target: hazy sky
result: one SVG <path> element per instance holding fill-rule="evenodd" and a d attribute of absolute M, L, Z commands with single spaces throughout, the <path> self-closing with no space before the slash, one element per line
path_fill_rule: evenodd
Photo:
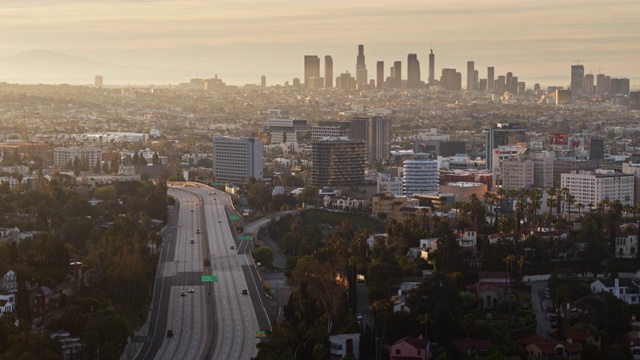
<path fill-rule="evenodd" d="M 436 77 L 443 67 L 457 68 L 466 80 L 466 60 L 474 60 L 481 78 L 486 77 L 486 66 L 495 66 L 497 75 L 511 71 L 530 87 L 535 82 L 564 85 L 568 83 L 570 65 L 578 59 L 587 72 L 603 72 L 614 77 L 630 77 L 633 85 L 640 84 L 640 0 L 579 1 L 563 0 L 512 1 L 444 0 L 237 0 L 228 1 L 208 0 L 171 1 L 137 0 L 1 0 L 0 5 L 0 57 L 36 49 L 45 49 L 120 64 L 134 64 L 181 70 L 190 76 L 209 77 L 215 73 L 231 84 L 258 83 L 260 75 L 266 75 L 270 85 L 303 76 L 303 55 L 333 55 L 335 76 L 344 71 L 355 72 L 357 45 L 364 44 L 369 77 L 375 77 L 375 61 L 384 60 L 386 73 L 394 60 L 402 60 L 405 71 L 407 53 L 417 53 L 421 64 L 423 81 L 428 75 L 428 50 L 430 41 L 436 56 Z"/>

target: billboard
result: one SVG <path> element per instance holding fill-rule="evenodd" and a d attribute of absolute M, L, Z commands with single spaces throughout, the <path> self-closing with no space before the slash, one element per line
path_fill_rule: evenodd
<path fill-rule="evenodd" d="M 550 144 L 553 145 L 567 145 L 568 143 L 568 135 L 565 133 L 551 133 L 550 136 Z"/>

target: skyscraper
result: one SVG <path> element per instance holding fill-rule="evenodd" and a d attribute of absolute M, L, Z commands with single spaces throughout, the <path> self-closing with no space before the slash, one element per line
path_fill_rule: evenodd
<path fill-rule="evenodd" d="M 261 86 L 262 88 L 266 88 L 266 77 L 267 76 L 263 75 L 261 77 Z"/>
<path fill-rule="evenodd" d="M 377 69 L 376 84 L 377 89 L 383 89 L 384 79 L 384 61 L 378 61 L 376 65 Z"/>
<path fill-rule="evenodd" d="M 212 142 L 213 146 L 213 176 L 218 181 L 227 181 L 239 183 L 246 182 L 252 177 L 258 180 L 263 180 L 263 143 L 255 138 L 242 138 L 214 137 Z"/>
<path fill-rule="evenodd" d="M 315 55 L 304 55 L 304 85 L 307 89 L 309 86 L 309 79 L 312 77 L 320 78 L 320 58 Z"/>
<path fill-rule="evenodd" d="M 394 88 L 401 88 L 402 83 L 401 76 L 401 70 L 402 68 L 401 61 L 395 61 L 394 63 L 393 70 L 394 68 L 393 78 Z"/>
<path fill-rule="evenodd" d="M 326 55 L 325 58 L 325 87 L 328 88 L 332 88 L 333 86 L 333 63 L 332 58 L 330 55 Z"/>
<path fill-rule="evenodd" d="M 475 83 L 475 76 L 474 61 L 468 61 L 467 64 L 467 90 L 470 91 L 476 90 Z"/>
<path fill-rule="evenodd" d="M 95 87 L 100 88 L 102 88 L 103 84 L 103 76 L 101 75 L 96 75 L 94 79 L 94 83 Z"/>
<path fill-rule="evenodd" d="M 365 144 L 363 141 L 331 138 L 312 142 L 311 148 L 312 156 L 311 184 L 318 187 L 325 186 L 343 186 L 358 185 L 364 183 L 365 158 L 364 154 L 365 150 Z"/>
<path fill-rule="evenodd" d="M 435 82 L 435 56 L 432 49 L 430 49 L 429 60 L 429 80 L 428 78 L 429 85 L 433 85 Z"/>
<path fill-rule="evenodd" d="M 604 139 L 600 138 L 591 138 L 590 141 L 590 155 L 589 159 L 592 160 L 602 160 L 604 159 L 605 151 L 605 144 Z"/>
<path fill-rule="evenodd" d="M 362 86 L 367 84 L 368 80 L 367 72 L 366 68 L 364 50 L 364 45 L 358 45 L 358 51 L 356 69 L 356 81 L 358 85 Z"/>
<path fill-rule="evenodd" d="M 584 65 L 571 65 L 571 88 L 573 97 L 579 96 L 584 94 Z"/>
<path fill-rule="evenodd" d="M 461 73 L 457 72 L 456 69 L 453 69 L 443 68 L 439 86 L 443 86 L 444 90 L 453 91 L 461 91 Z"/>
<path fill-rule="evenodd" d="M 598 74 L 596 77 L 596 94 L 600 96 L 603 96 L 605 93 L 605 75 L 603 74 Z"/>
<path fill-rule="evenodd" d="M 355 140 L 363 140 L 366 144 L 366 149 L 365 156 L 368 161 L 372 163 L 390 159 L 390 144 L 391 140 L 390 131 L 391 126 L 389 119 L 377 116 L 369 118 L 355 118 L 351 120 L 351 126 L 350 139 Z"/>
<path fill-rule="evenodd" d="M 511 87 L 512 89 L 513 76 L 512 72 L 508 72 L 506 73 L 505 84 L 505 91 L 510 91 Z"/>
<path fill-rule="evenodd" d="M 486 161 L 486 168 L 493 171 L 493 158 L 494 150 L 499 148 L 501 146 L 510 145 L 514 145 L 525 140 L 526 133 L 526 129 L 518 124 L 512 123 L 499 123 L 489 128 L 485 129 L 486 139 L 485 151 Z"/>
<path fill-rule="evenodd" d="M 494 91 L 495 89 L 494 69 L 494 67 L 488 67 L 487 70 L 487 86 L 486 91 Z"/>
<path fill-rule="evenodd" d="M 408 54 L 407 69 L 407 88 L 418 88 L 420 83 L 420 66 L 419 62 L 417 58 L 417 54 Z"/>
<path fill-rule="evenodd" d="M 586 74 L 584 78 L 584 94 L 591 95 L 595 93 L 594 79 L 594 75 L 592 74 Z"/>

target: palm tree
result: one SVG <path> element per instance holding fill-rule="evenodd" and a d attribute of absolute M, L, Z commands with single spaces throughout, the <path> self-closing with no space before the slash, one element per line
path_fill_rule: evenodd
<path fill-rule="evenodd" d="M 551 187 L 551 188 L 547 189 L 547 193 L 548 197 L 546 203 L 549 209 L 549 217 L 550 219 L 553 214 L 553 207 L 555 207 L 557 203 L 556 201 L 557 199 L 557 191 L 555 188 Z"/>
<path fill-rule="evenodd" d="M 576 207 L 579 213 L 579 218 L 582 219 L 581 212 L 581 211 L 585 206 L 585 205 L 581 203 L 578 203 L 577 202 Z"/>

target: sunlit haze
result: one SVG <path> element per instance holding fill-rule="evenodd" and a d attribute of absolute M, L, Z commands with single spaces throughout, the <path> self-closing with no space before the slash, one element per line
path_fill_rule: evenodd
<path fill-rule="evenodd" d="M 458 69 L 466 77 L 466 61 L 473 60 L 482 77 L 486 76 L 486 66 L 494 66 L 497 73 L 513 72 L 530 87 L 534 83 L 565 86 L 569 83 L 570 66 L 577 61 L 585 66 L 585 73 L 605 73 L 611 77 L 630 77 L 632 89 L 639 84 L 640 34 L 640 2 L 636 0 L 606 1 L 387 1 L 284 0 L 276 1 L 244 0 L 222 1 L 200 0 L 181 1 L 129 0 L 3 0 L 0 6 L 3 19 L 0 23 L 0 81 L 28 83 L 92 83 L 96 66 L 61 68 L 51 63 L 51 70 L 38 68 L 48 53 L 38 52 L 14 56 L 28 51 L 43 50 L 76 56 L 99 62 L 98 66 L 104 66 L 105 84 L 142 83 L 168 84 L 188 81 L 191 77 L 212 77 L 215 73 L 228 84 L 259 83 L 261 75 L 266 75 L 269 86 L 303 77 L 303 55 L 333 56 L 334 74 L 347 71 L 354 73 L 358 44 L 364 44 L 369 78 L 374 77 L 375 61 L 383 60 L 387 68 L 396 60 L 406 61 L 408 53 L 417 53 L 425 79 L 430 43 L 436 56 L 435 71 L 438 77 L 443 67 Z"/>

